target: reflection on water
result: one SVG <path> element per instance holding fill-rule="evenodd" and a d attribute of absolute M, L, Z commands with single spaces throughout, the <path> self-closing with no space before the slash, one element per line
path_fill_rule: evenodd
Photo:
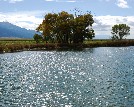
<path fill-rule="evenodd" d="M 0 57 L 0 106 L 5 107 L 121 107 L 119 106 L 128 107 L 134 107 L 134 47 L 114 48 L 109 48 L 98 48 L 86 49 L 82 51 L 38 51 L 14 53 L 1 54 Z"/>

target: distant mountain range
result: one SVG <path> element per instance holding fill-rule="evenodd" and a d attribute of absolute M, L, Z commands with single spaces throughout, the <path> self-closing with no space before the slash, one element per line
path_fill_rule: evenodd
<path fill-rule="evenodd" d="M 33 30 L 28 30 L 24 28 L 19 27 L 8 22 L 0 22 L 0 39 L 1 37 L 6 38 L 33 38 L 33 35 L 37 32 Z"/>
<path fill-rule="evenodd" d="M 12 24 L 8 22 L 0 22 L 0 38 L 33 38 L 33 37 L 36 32 L 37 31 L 32 30 L 28 30 L 24 28 L 22 28 L 18 26 Z M 111 37 L 108 35 L 95 35 L 95 38 L 93 39 L 108 39 Z"/>

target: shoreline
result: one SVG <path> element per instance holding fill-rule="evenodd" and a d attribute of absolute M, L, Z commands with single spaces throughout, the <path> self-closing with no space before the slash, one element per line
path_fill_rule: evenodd
<path fill-rule="evenodd" d="M 24 51 L 44 51 L 59 50 L 81 50 L 87 48 L 103 47 L 121 47 L 134 46 L 134 40 L 129 40 L 113 41 L 108 40 L 106 41 L 91 41 L 87 43 L 77 44 L 63 44 L 53 43 L 49 43 L 45 44 L 43 43 L 35 44 L 37 43 L 29 44 L 19 44 L 15 43 L 13 44 L 11 43 L 7 45 L 0 45 L 0 54 L 7 53 L 21 52 Z"/>

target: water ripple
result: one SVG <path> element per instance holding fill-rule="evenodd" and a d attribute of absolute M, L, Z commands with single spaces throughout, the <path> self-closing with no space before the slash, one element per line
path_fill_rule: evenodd
<path fill-rule="evenodd" d="M 96 107 L 94 106 L 101 107 L 113 106 L 118 107 L 122 106 L 127 107 L 134 107 L 134 64 L 133 66 L 134 60 L 134 47 L 109 48 L 107 47 L 105 48 L 98 48 L 86 49 L 82 51 L 38 51 L 14 53 L 1 54 L 0 57 L 0 106 L 5 107 L 50 107 Z"/>

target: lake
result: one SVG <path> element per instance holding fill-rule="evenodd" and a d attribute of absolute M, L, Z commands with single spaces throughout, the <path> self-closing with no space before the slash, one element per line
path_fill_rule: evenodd
<path fill-rule="evenodd" d="M 134 107 L 134 47 L 133 46 L 129 47 L 111 47 L 89 48 L 85 49 L 81 51 L 75 51 L 77 50 L 71 51 L 27 51 L 15 53 L 10 53 L 0 54 L 0 106 L 3 107 Z"/>

